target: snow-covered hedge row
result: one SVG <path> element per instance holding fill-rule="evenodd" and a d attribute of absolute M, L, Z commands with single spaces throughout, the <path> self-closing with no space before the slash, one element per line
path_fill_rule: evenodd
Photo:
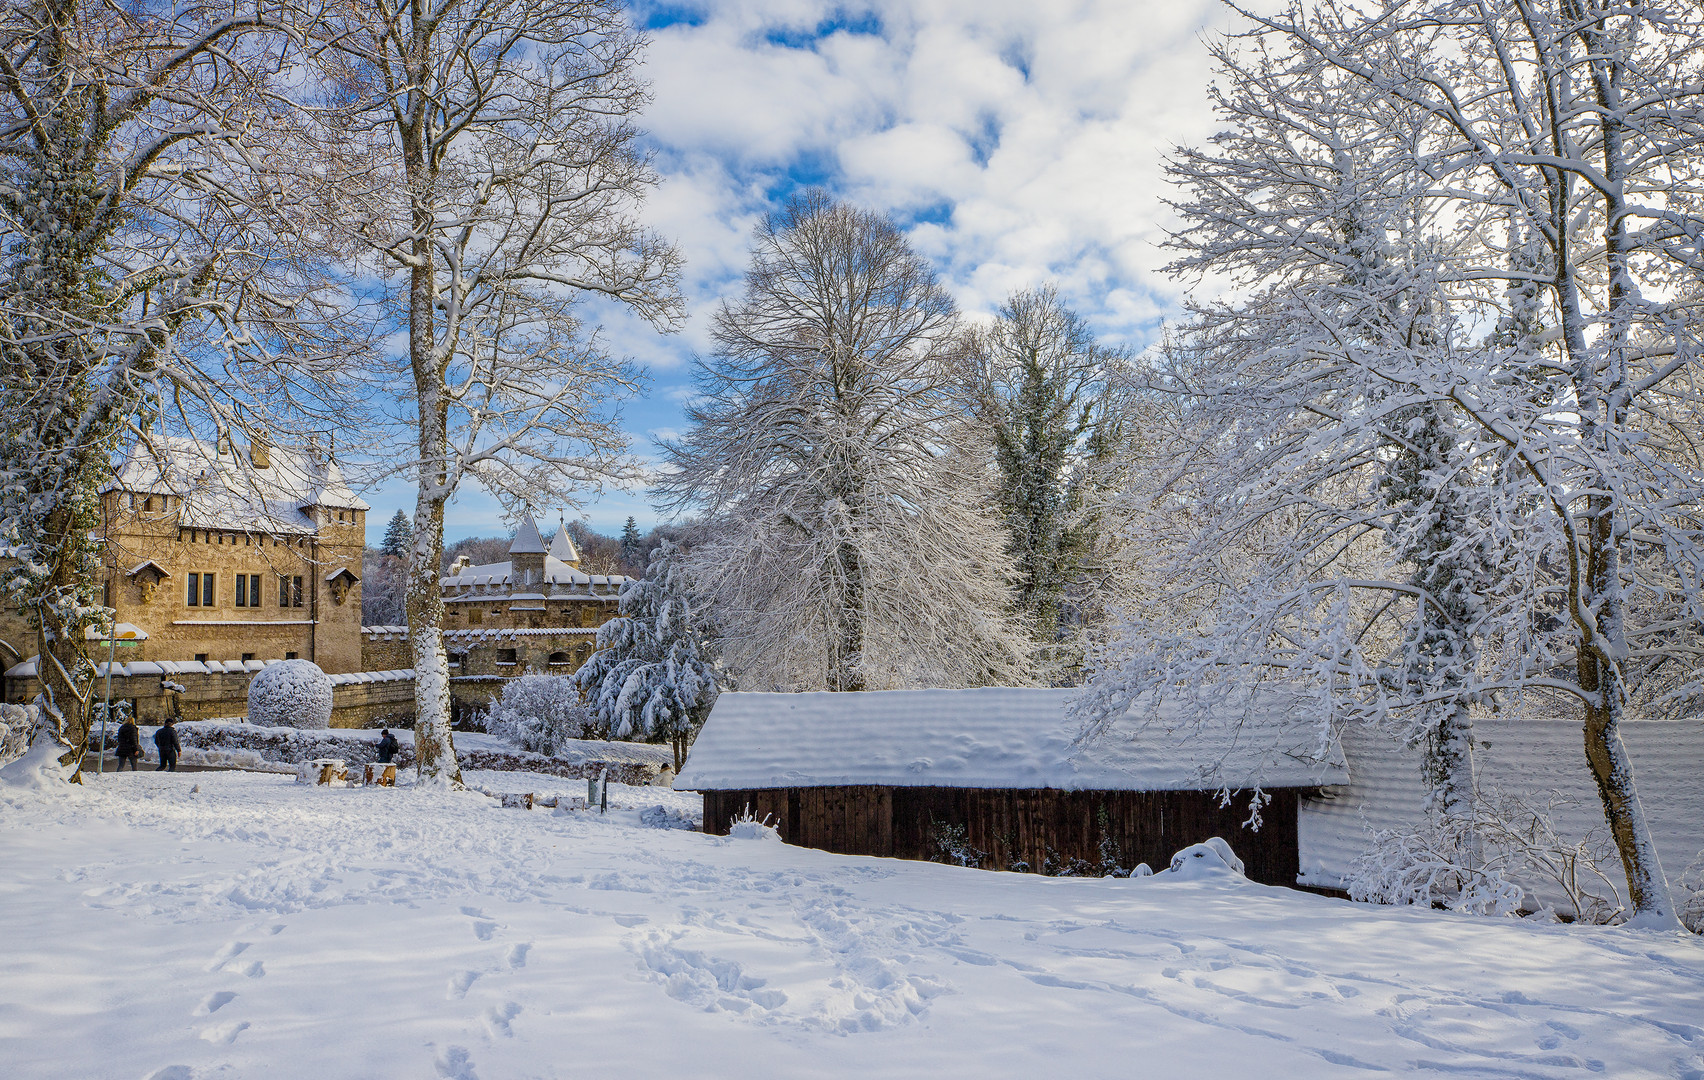
<path fill-rule="evenodd" d="M 326 729 L 306 730 L 290 727 L 271 727 L 223 721 L 178 723 L 176 730 L 185 750 L 237 752 L 253 752 L 265 761 L 293 764 L 317 758 L 339 758 L 356 765 L 376 760 L 380 732 L 364 729 Z M 398 765 L 413 765 L 412 748 L 405 739 L 395 760 Z"/>
<path fill-rule="evenodd" d="M 379 732 L 371 729 L 344 729 L 304 730 L 292 728 L 269 728 L 227 721 L 205 721 L 180 724 L 176 727 L 188 758 L 188 751 L 239 753 L 252 752 L 264 761 L 294 764 L 317 758 L 339 758 L 354 766 L 376 761 Z M 610 780 L 635 786 L 649 784 L 658 766 L 646 761 L 600 759 L 587 742 L 573 743 L 573 759 L 546 756 L 525 751 L 478 748 L 457 748 L 457 758 L 463 770 L 528 771 L 570 778 L 595 777 L 607 768 Z M 413 767 L 414 757 L 411 741 L 403 731 L 400 749 L 393 762 L 401 767 Z M 631 746 L 619 745 L 611 748 L 612 757 L 630 757 Z M 659 754 L 667 754 L 667 748 L 659 748 Z"/>

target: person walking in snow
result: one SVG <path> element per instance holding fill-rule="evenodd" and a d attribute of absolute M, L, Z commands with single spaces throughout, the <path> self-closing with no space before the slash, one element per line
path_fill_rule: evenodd
<path fill-rule="evenodd" d="M 140 735 L 138 727 L 133 718 L 127 716 L 117 733 L 116 755 L 118 759 L 118 771 L 123 771 L 127 762 L 133 772 L 137 770 L 137 762 L 141 755 Z"/>
<path fill-rule="evenodd" d="M 160 762 L 155 771 L 169 770 L 174 772 L 182 745 L 175 730 L 175 718 L 168 717 L 154 735 L 154 741 L 159 752 Z"/>
<path fill-rule="evenodd" d="M 390 764 L 399 748 L 399 742 L 387 727 L 382 730 L 382 735 L 377 748 L 378 762 L 382 764 Z"/>

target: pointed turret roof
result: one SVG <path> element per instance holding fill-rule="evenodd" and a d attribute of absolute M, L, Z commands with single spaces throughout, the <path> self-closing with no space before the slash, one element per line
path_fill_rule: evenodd
<path fill-rule="evenodd" d="M 542 537 L 531 516 L 526 515 L 517 531 L 509 549 L 509 554 L 543 554 L 546 550 Z"/>
<path fill-rule="evenodd" d="M 559 528 L 550 543 L 547 553 L 552 557 L 571 566 L 579 564 L 580 557 L 574 544 L 564 524 L 559 524 Z"/>

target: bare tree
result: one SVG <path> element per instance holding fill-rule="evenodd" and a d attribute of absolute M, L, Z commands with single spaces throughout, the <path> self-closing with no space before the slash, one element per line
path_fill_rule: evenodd
<path fill-rule="evenodd" d="M 572 505 L 578 489 L 633 474 L 610 398 L 634 389 L 637 379 L 627 364 L 607 355 L 576 310 L 584 293 L 611 297 L 663 328 L 678 317 L 677 254 L 638 224 L 635 211 L 655 179 L 636 143 L 633 119 L 648 99 L 638 71 L 642 41 L 612 0 L 452 0 L 433 6 L 380 0 L 346 7 L 322 25 L 319 58 L 330 90 L 321 107 L 337 214 L 385 273 L 384 308 L 406 327 L 407 354 L 380 383 L 396 399 L 406 446 L 396 450 L 417 480 L 407 604 L 416 683 L 416 750 L 423 777 L 460 781 L 451 740 L 439 577 L 445 502 L 470 478 L 516 509 L 544 501 Z"/>
<path fill-rule="evenodd" d="M 5 591 L 35 617 L 44 715 L 77 761 L 86 732 L 92 669 L 82 652 L 85 628 L 103 626 L 108 613 L 95 602 L 97 493 L 120 443 L 156 424 L 225 431 L 253 423 L 258 409 L 318 404 L 314 366 L 332 354 L 311 330 L 332 310 L 315 259 L 318 238 L 301 232 L 296 196 L 272 168 L 300 144 L 275 73 L 290 49 L 295 8 L 233 4 L 78 4 L 73 0 L 24 0 L 0 11 L 0 239 L 5 265 L 0 290 L 0 527 L 20 557 Z"/>
<path fill-rule="evenodd" d="M 715 354 L 697 365 L 703 401 L 689 408 L 690 433 L 664 447 L 671 470 L 658 485 L 664 506 L 704 510 L 708 536 L 690 552 L 689 565 L 722 630 L 726 659 L 744 687 L 863 689 L 924 685 L 979 685 L 1028 681 L 1026 641 L 1006 615 L 1012 577 L 990 498 L 990 480 L 953 393 L 954 307 L 925 262 L 913 253 L 890 221 L 810 192 L 767 217 L 759 227 L 743 294 L 720 309 L 714 323 Z"/>

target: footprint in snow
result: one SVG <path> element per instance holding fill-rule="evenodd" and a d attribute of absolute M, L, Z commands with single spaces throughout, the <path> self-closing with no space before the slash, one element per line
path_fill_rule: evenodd
<path fill-rule="evenodd" d="M 497 924 L 489 920 L 476 920 L 473 926 L 476 937 L 483 942 L 491 940 L 497 928 Z"/>
<path fill-rule="evenodd" d="M 148 1075 L 147 1080 L 193 1080 L 193 1074 L 191 1068 L 186 1065 L 177 1064 L 164 1067 Z"/>
<path fill-rule="evenodd" d="M 472 985 L 480 978 L 482 973 L 474 970 L 464 970 L 451 976 L 448 987 L 447 998 L 452 999 L 464 998 Z"/>
<path fill-rule="evenodd" d="M 509 946 L 506 956 L 506 961 L 509 967 L 517 970 L 525 967 L 531 947 L 531 943 L 520 943 Z"/>
<path fill-rule="evenodd" d="M 227 1005 L 238 996 L 236 992 L 230 991 L 217 991 L 206 996 L 195 1010 L 194 1015 L 201 1016 L 208 1016 L 218 1011 Z"/>
<path fill-rule="evenodd" d="M 438 1076 L 450 1080 L 478 1080 L 469 1053 L 466 1048 L 459 1046 L 450 1046 L 435 1058 L 434 1065 Z"/>
<path fill-rule="evenodd" d="M 240 941 L 230 941 L 220 948 L 206 968 L 207 972 L 216 972 L 234 959 L 244 951 L 249 948 L 251 943 Z"/>
<path fill-rule="evenodd" d="M 240 1034 L 251 1026 L 248 1021 L 238 1021 L 214 1026 L 203 1030 L 199 1036 L 204 1040 L 213 1044 L 227 1045 L 233 1043 Z"/>
<path fill-rule="evenodd" d="M 518 1003 L 511 1001 L 498 1006 L 493 1006 L 485 1013 L 485 1020 L 488 1028 L 494 1037 L 499 1035 L 506 1038 L 513 1037 L 511 1022 L 522 1010 Z"/>
<path fill-rule="evenodd" d="M 246 977 L 253 979 L 264 977 L 266 973 L 263 962 L 257 960 L 249 964 L 241 970 Z"/>

